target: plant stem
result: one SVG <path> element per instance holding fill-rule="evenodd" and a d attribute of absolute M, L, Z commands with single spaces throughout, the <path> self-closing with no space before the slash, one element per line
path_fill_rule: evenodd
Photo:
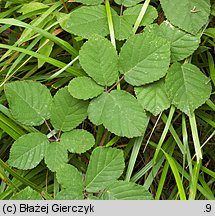
<path fill-rule="evenodd" d="M 150 1 L 151 0 L 146 0 L 144 3 L 142 8 L 136 21 L 133 28 L 133 34 L 135 34 L 142 20 L 149 5 Z"/>

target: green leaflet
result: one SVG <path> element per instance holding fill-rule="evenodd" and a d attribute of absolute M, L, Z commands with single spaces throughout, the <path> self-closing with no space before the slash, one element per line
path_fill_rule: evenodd
<path fill-rule="evenodd" d="M 76 2 L 78 2 L 82 3 L 86 5 L 97 5 L 102 3 L 104 1 L 102 0 L 76 0 Z"/>
<path fill-rule="evenodd" d="M 54 97 L 53 101 L 53 105 L 51 111 L 51 122 L 53 126 L 57 129 L 64 131 L 68 131 L 71 130 L 79 125 L 87 116 L 87 114 L 88 102 L 86 101 L 79 100 L 71 96 L 69 92 L 67 87 L 66 87 L 59 90 Z"/>
<path fill-rule="evenodd" d="M 39 53 L 45 56 L 49 57 L 52 51 L 54 44 L 55 43 L 51 41 L 47 41 L 47 39 L 45 38 L 43 38 L 40 40 L 39 47 L 41 47 L 38 52 Z M 46 61 L 39 59 L 38 60 L 38 68 L 42 67 L 46 62 Z"/>
<path fill-rule="evenodd" d="M 65 189 L 62 189 L 59 193 L 58 192 L 55 198 L 55 200 L 83 200 L 84 198 L 83 192 L 80 192 L 78 189 L 74 188 L 71 189 L 69 188 Z"/>
<path fill-rule="evenodd" d="M 89 192 L 97 192 L 104 189 L 111 184 L 120 177 L 124 169 L 125 163 L 124 165 L 124 160 L 123 151 L 118 149 L 110 148 L 98 147 L 92 152 L 86 175 L 86 190 Z"/>
<path fill-rule="evenodd" d="M 76 9 L 70 13 L 70 16 L 67 22 L 66 28 L 71 32 L 74 34 L 81 36 L 85 38 L 89 38 L 93 36 L 92 35 L 96 34 L 98 35 L 105 36 L 109 33 L 107 19 L 106 13 L 104 5 L 100 5 L 96 6 L 83 6 L 77 9 Z"/>
<path fill-rule="evenodd" d="M 120 181 L 116 181 L 108 187 L 105 193 L 103 194 L 101 199 L 106 200 L 151 200 L 153 199 L 151 194 L 142 186 L 134 183 L 132 182 Z"/>
<path fill-rule="evenodd" d="M 118 75 L 118 58 L 117 53 L 115 49 L 109 40 L 106 39 L 101 37 L 93 37 L 95 38 L 91 39 L 83 45 L 79 53 L 80 59 L 80 63 L 82 67 L 86 72 L 86 73 L 94 79 L 97 83 L 101 85 L 108 86 L 112 85 L 117 79 Z"/>
<path fill-rule="evenodd" d="M 14 142 L 11 148 L 10 152 L 10 156 L 8 161 L 9 165 L 10 165 L 19 169 L 28 170 L 26 169 L 31 169 L 37 166 L 43 158 L 45 154 L 49 142 L 47 138 L 44 134 L 37 132 L 39 133 L 30 133 L 22 136 Z"/>
<path fill-rule="evenodd" d="M 137 97 L 137 99 L 143 107 L 145 109 L 150 112 L 155 116 L 156 116 L 161 112 L 170 107 L 170 102 L 166 93 L 164 82 L 163 78 L 162 80 L 160 80 L 151 84 L 146 85 L 141 87 L 136 87 L 135 89 L 135 93 Z"/>
<path fill-rule="evenodd" d="M 106 102 L 108 98 L 108 93 L 104 92 L 103 94 L 96 98 L 91 101 L 88 108 L 88 117 L 92 123 L 94 123 L 96 125 L 101 125 L 103 122 L 102 118 L 103 114 L 103 112 L 106 106 Z"/>
<path fill-rule="evenodd" d="M 124 12 L 122 17 L 129 23 L 132 25 L 134 25 L 143 6 L 143 4 L 139 4 L 133 7 L 127 8 Z M 140 26 L 146 26 L 153 23 L 156 18 L 158 17 L 158 13 L 155 7 L 149 5 L 140 24 Z"/>
<path fill-rule="evenodd" d="M 201 36 L 200 34 L 196 35 L 192 35 L 183 31 L 178 28 L 173 26 L 172 24 L 167 21 L 164 21 L 160 26 L 156 25 L 148 26 L 146 30 L 147 31 L 151 32 L 152 31 L 159 36 L 163 37 L 164 38 L 171 43 L 171 62 L 180 61 L 190 56 L 198 47 L 200 42 L 200 38 Z"/>
<path fill-rule="evenodd" d="M 92 98 L 96 97 L 101 94 L 104 90 L 104 88 L 103 87 L 98 85 L 95 81 L 88 77 L 78 77 L 71 80 L 68 86 L 68 90 L 69 92 L 74 98 L 86 100 Z"/>
<path fill-rule="evenodd" d="M 95 124 L 102 124 L 111 132 L 119 136 L 124 136 L 129 138 L 134 137 L 141 136 L 143 133 L 148 122 L 147 117 L 143 109 L 136 99 L 132 95 L 125 91 L 119 90 L 115 90 L 108 93 L 104 93 L 96 99 L 92 100 L 89 106 L 88 111 L 88 115 L 90 120 Z"/>
<path fill-rule="evenodd" d="M 34 126 L 41 125 L 44 121 L 50 117 L 50 109 L 52 101 L 52 99 L 51 95 L 49 91 L 46 87 L 38 82 L 28 81 L 16 81 L 5 85 L 4 87 L 6 96 L 9 103 L 9 105 L 11 113 L 15 119 L 22 123 L 27 125 Z"/>
<path fill-rule="evenodd" d="M 67 164 L 65 164 L 57 170 L 56 175 L 57 180 L 61 185 L 63 188 L 70 189 L 75 189 L 81 192 L 85 191 L 84 190 L 84 185 L 82 176 L 80 172 L 74 166 Z"/>
<path fill-rule="evenodd" d="M 61 137 L 61 144 L 66 148 L 72 153 L 79 153 L 77 154 L 83 153 L 90 149 L 95 144 L 95 140 L 92 134 L 85 130 L 81 129 L 77 129 L 72 131 L 63 133 Z"/>
<path fill-rule="evenodd" d="M 128 39 L 133 33 L 133 27 L 131 23 L 130 25 L 129 21 L 128 23 L 124 16 L 120 16 L 116 15 L 117 16 L 113 16 L 113 20 L 114 28 L 115 37 L 117 40 L 121 40 Z"/>
<path fill-rule="evenodd" d="M 140 0 L 114 0 L 117 4 L 127 6 L 125 7 L 130 7 L 135 5 L 139 3 L 140 2 L 142 1 Z"/>
<path fill-rule="evenodd" d="M 210 13 L 210 0 L 174 0 L 176 1 L 168 0 L 160 0 L 161 4 L 162 7 L 167 18 L 171 23 L 188 32 L 192 34 L 197 34 L 202 27 L 204 25 L 207 23 Z"/>
<path fill-rule="evenodd" d="M 206 102 L 206 101 L 210 96 L 212 88 L 211 87 L 210 80 L 200 71 L 198 67 L 189 63 L 181 65 L 180 63 L 174 63 L 170 68 L 167 74 L 165 84 L 167 93 L 172 103 L 179 109 L 188 115 L 192 115 L 193 111 Z"/>
<path fill-rule="evenodd" d="M 34 190 L 30 187 L 29 186 L 19 192 L 13 196 L 12 195 L 11 200 L 42 200 L 42 196 L 38 192 Z"/>
<path fill-rule="evenodd" d="M 68 162 L 68 153 L 66 147 L 62 145 L 58 142 L 53 142 L 48 145 L 45 155 L 45 162 L 48 168 L 53 172 L 54 172 L 60 168 L 62 166 Z"/>
<path fill-rule="evenodd" d="M 120 72 L 125 75 L 125 79 L 129 84 L 137 86 L 143 85 L 149 83 L 156 81 L 165 76 L 167 72 L 170 62 L 170 44 L 164 39 L 160 37 L 153 33 L 148 32 L 146 33 L 140 34 L 133 36 L 129 39 L 126 42 L 123 46 L 121 50 L 119 60 L 119 64 Z"/>

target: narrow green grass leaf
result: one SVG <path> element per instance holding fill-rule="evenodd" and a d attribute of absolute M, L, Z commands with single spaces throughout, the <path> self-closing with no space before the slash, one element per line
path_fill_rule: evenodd
<path fill-rule="evenodd" d="M 35 184 L 27 179 L 27 178 L 22 176 L 16 171 L 15 171 L 8 166 L 5 162 L 0 159 L 0 166 L 14 177 L 20 182 L 27 186 L 29 186 L 33 189 L 39 192 L 40 192 L 41 195 L 47 200 L 52 200 L 53 198 L 45 191 L 40 187 L 39 187 Z"/>
<path fill-rule="evenodd" d="M 180 198 L 180 200 L 186 200 L 186 195 L 184 190 L 183 183 L 182 184 L 181 179 L 176 165 L 173 158 L 168 154 L 164 151 L 163 152 L 164 154 L 169 163 L 175 178 L 179 194 Z"/>
<path fill-rule="evenodd" d="M 153 162 L 155 165 L 157 157 L 161 149 L 162 145 L 164 141 L 170 126 L 175 110 L 175 107 L 173 106 L 171 106 L 168 118 L 161 136 L 156 149 L 153 159 Z"/>
<path fill-rule="evenodd" d="M 0 19 L 0 23 L 5 24 L 13 25 L 21 27 L 28 29 L 31 29 L 36 32 L 53 42 L 61 47 L 65 50 L 69 52 L 71 55 L 75 56 L 79 55 L 78 54 L 77 50 L 76 50 L 67 42 L 55 36 L 47 31 L 40 28 L 26 23 L 12 18 L 7 18 L 9 19 Z M 2 58 L 1 59 L 2 61 Z"/>
<path fill-rule="evenodd" d="M 12 50 L 19 52 L 24 53 L 26 54 L 42 60 L 50 64 L 59 68 L 62 68 L 66 66 L 66 64 L 58 60 L 54 59 L 50 57 L 45 56 L 35 52 L 21 48 L 8 45 L 2 44 L 0 44 L 0 48 Z M 75 76 L 79 76 L 84 75 L 84 73 L 78 69 L 74 67 L 70 66 L 65 70 Z"/>
<path fill-rule="evenodd" d="M 141 11 L 140 11 L 135 23 L 133 29 L 133 34 L 135 34 L 138 28 L 139 27 L 142 20 L 146 12 L 150 2 L 150 0 L 145 0 L 144 4 L 142 6 Z"/>
<path fill-rule="evenodd" d="M 144 137 L 142 136 L 140 137 L 135 138 L 134 143 L 132 150 L 132 151 L 129 162 L 126 174 L 125 181 L 128 181 L 129 182 L 133 171 L 136 160 L 139 153 L 140 148 L 142 144 L 143 139 Z"/>
<path fill-rule="evenodd" d="M 160 200 L 160 197 L 162 193 L 162 191 L 164 187 L 165 181 L 167 180 L 167 176 L 169 168 L 169 166 L 170 166 L 168 161 L 166 161 L 162 171 L 162 174 L 159 180 L 159 183 L 156 191 L 155 200 Z M 176 143 L 174 142 L 171 146 L 170 149 L 169 154 L 171 157 L 173 153 L 175 148 Z"/>
<path fill-rule="evenodd" d="M 215 68 L 214 61 L 213 57 L 210 52 L 207 52 L 208 62 L 209 67 L 210 77 L 214 85 L 215 85 Z"/>
<path fill-rule="evenodd" d="M 5 132 L 11 137 L 15 140 L 17 140 L 21 135 L 15 131 L 10 127 L 6 124 L 4 122 L 0 121 L 0 128 Z"/>
<path fill-rule="evenodd" d="M 187 161 L 189 169 L 190 174 L 191 176 L 193 172 L 192 161 L 190 150 L 188 140 L 188 136 L 187 127 L 185 115 L 186 114 L 182 113 L 182 131 L 183 143 L 184 147 L 186 150 Z M 182 155 L 185 156 L 185 154 Z"/>
<path fill-rule="evenodd" d="M 111 9 L 110 5 L 109 0 L 105 0 L 105 6 L 107 17 L 108 24 L 110 35 L 111 42 L 115 49 L 116 49 L 116 45 L 115 36 L 113 22 L 111 11 Z"/>
<path fill-rule="evenodd" d="M 140 148 L 142 144 L 144 136 L 139 137 L 135 138 L 134 143 L 132 150 L 132 151 L 129 162 L 126 173 L 125 181 L 130 181 L 130 179 L 134 169 L 135 163 L 139 154 Z M 145 125 L 145 129 L 144 134 L 147 128 L 148 124 Z"/>
<path fill-rule="evenodd" d="M 15 122 L 11 119 L 7 117 L 1 113 L 0 114 L 0 121 L 2 121 L 4 123 L 18 134 L 21 136 L 25 134 L 25 133 L 22 128 L 17 125 L 16 122 Z"/>
<path fill-rule="evenodd" d="M 197 161 L 199 164 L 202 158 L 203 158 L 202 153 L 202 152 L 201 148 L 198 134 L 198 130 L 196 122 L 195 114 L 193 112 L 193 114 L 189 116 L 189 118 L 192 134 L 193 141 L 195 149 L 196 157 L 197 157 Z"/>
<path fill-rule="evenodd" d="M 193 172 L 191 178 L 189 192 L 190 192 L 189 194 L 189 198 L 187 199 L 191 200 L 195 200 L 197 191 L 197 185 L 199 177 L 200 167 L 201 169 L 201 163 L 196 163 L 193 169 Z"/>
<path fill-rule="evenodd" d="M 46 11 L 48 7 L 49 9 L 49 6 L 45 4 L 38 2 L 30 2 L 27 4 L 23 4 L 23 6 L 17 11 L 23 14 L 26 14 L 32 12 L 36 10 L 38 10 L 46 8 Z"/>

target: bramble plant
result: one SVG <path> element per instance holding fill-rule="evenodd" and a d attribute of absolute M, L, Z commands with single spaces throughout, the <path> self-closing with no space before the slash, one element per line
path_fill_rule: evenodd
<path fill-rule="evenodd" d="M 214 199 L 214 189 L 215 172 L 211 170 L 215 165 L 208 166 L 204 160 L 206 153 L 203 148 L 209 141 L 213 140 L 215 123 L 214 118 L 215 105 L 213 101 L 214 97 L 212 93 L 215 83 L 214 48 L 215 29 L 210 27 L 214 21 L 215 3 L 209 0 L 143 0 L 78 0 L 74 2 L 60 1 L 11 1 L 1 1 L 5 10 L 0 16 L 1 50 L 1 90 L 0 122 L 2 146 L 1 145 L 0 176 L 2 180 L 0 199 L 99 199 L 103 200 L 128 199 Z M 164 192 L 168 172 L 172 172 L 174 177 L 169 178 L 177 183 L 167 190 L 172 194 Z M 7 31 L 13 31 L 11 36 L 3 35 Z M 160 126 L 159 133 L 154 131 Z M 18 31 L 20 36 L 14 39 Z M 10 18 L 15 13 L 15 18 Z"/>

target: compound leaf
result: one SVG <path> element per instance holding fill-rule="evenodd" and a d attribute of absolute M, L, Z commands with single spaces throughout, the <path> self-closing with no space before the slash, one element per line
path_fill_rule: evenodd
<path fill-rule="evenodd" d="M 170 68 L 167 75 L 166 80 L 165 87 L 166 85 L 166 91 L 170 99 L 175 106 L 182 111 L 188 115 L 192 114 L 194 110 L 206 102 L 206 101 L 210 96 L 212 88 L 209 79 L 200 71 L 198 67 L 189 63 L 181 65 L 180 63 L 174 63 Z"/>
<path fill-rule="evenodd" d="M 92 134 L 85 130 L 81 129 L 75 129 L 75 130 L 68 132 L 63 133 L 61 137 L 61 144 L 67 148 L 71 153 L 79 153 L 77 154 L 83 153 L 90 149 L 95 144 L 95 140 Z"/>
<path fill-rule="evenodd" d="M 97 83 L 101 85 L 108 86 L 112 85 L 117 79 L 118 75 L 118 58 L 117 53 L 114 47 L 109 40 L 106 39 L 101 37 L 93 37 L 95 38 L 91 39 L 83 45 L 81 49 L 79 54 L 80 58 L 80 63 L 82 67 L 86 72 L 86 73 L 94 79 Z"/>
<path fill-rule="evenodd" d="M 48 145 L 45 155 L 45 162 L 48 168 L 53 172 L 54 172 L 62 166 L 68 162 L 68 153 L 66 147 L 62 145 L 58 142 L 53 142 Z"/>
<path fill-rule="evenodd" d="M 127 41 L 122 48 L 120 53 L 119 62 L 120 72 L 125 74 L 125 79 L 129 84 L 138 86 L 142 85 L 156 81 L 165 76 L 167 72 L 170 62 L 170 44 L 166 40 L 162 38 L 157 36 L 156 34 L 147 32 L 148 33 L 139 34 L 131 37 Z"/>
<path fill-rule="evenodd" d="M 197 34 L 202 27 L 204 25 L 207 23 L 209 15 L 210 15 L 210 0 L 174 0 L 176 1 L 168 0 L 160 0 L 161 4 L 162 7 L 167 18 L 171 23 L 188 32 L 192 34 Z"/>
<path fill-rule="evenodd" d="M 102 195 L 102 199 L 105 200 L 151 200 L 153 199 L 151 194 L 142 186 L 134 183 L 132 182 L 120 181 L 116 181 L 107 188 L 106 192 Z"/>
<path fill-rule="evenodd" d="M 104 88 L 96 83 L 95 81 L 88 77 L 77 77 L 70 81 L 70 82 L 68 86 L 68 90 L 69 92 L 74 98 L 86 100 L 92 98 L 96 97 L 101 94 L 104 90 Z"/>
<path fill-rule="evenodd" d="M 156 116 L 161 112 L 170 107 L 170 102 L 165 90 L 164 79 L 160 80 L 151 84 L 146 85 L 141 87 L 137 87 L 136 86 L 135 91 L 137 98 L 137 99 L 143 107 L 145 109 L 150 112 L 155 116 Z"/>
<path fill-rule="evenodd" d="M 52 98 L 50 93 L 48 89 L 43 85 L 38 82 L 30 81 L 14 81 L 16 82 L 12 82 L 5 85 L 5 92 L 7 100 L 8 100 L 11 113 L 15 119 L 22 123 L 27 125 L 36 126 L 41 125 L 44 121 L 50 117 L 50 109 L 52 102 Z"/>
<path fill-rule="evenodd" d="M 89 192 L 97 192 L 100 190 L 104 189 L 120 177 L 123 172 L 125 164 L 124 165 L 124 160 L 123 151 L 118 149 L 110 148 L 99 147 L 95 149 L 94 149 L 90 158 L 90 162 L 87 170 L 86 177 L 86 190 Z"/>
<path fill-rule="evenodd" d="M 66 29 L 67 29 L 72 33 L 81 36 L 85 38 L 89 38 L 93 36 L 91 35 L 98 34 L 96 35 L 106 36 L 109 32 L 108 26 L 107 17 L 104 5 L 99 5 L 97 6 L 83 6 L 75 10 L 70 13 L 70 16 L 67 22 Z"/>
<path fill-rule="evenodd" d="M 80 100 L 73 97 L 70 94 L 67 87 L 66 87 L 59 90 L 54 97 L 53 104 L 51 111 L 51 122 L 52 124 L 55 128 L 63 131 L 67 131 L 71 130 L 76 127 L 87 117 L 87 113 L 88 103 L 87 101 Z"/>
<path fill-rule="evenodd" d="M 10 152 L 10 156 L 8 162 L 10 165 L 19 169 L 28 170 L 26 169 L 31 169 L 37 166 L 43 158 L 45 154 L 47 147 L 49 143 L 48 138 L 43 134 L 38 132 L 36 133 L 30 133 L 22 136 L 15 141 L 12 146 Z"/>
<path fill-rule="evenodd" d="M 57 170 L 56 175 L 57 180 L 62 187 L 68 189 L 75 189 L 81 192 L 85 191 L 84 190 L 84 185 L 82 176 L 80 172 L 74 166 L 67 164 L 66 164 L 62 166 Z"/>

